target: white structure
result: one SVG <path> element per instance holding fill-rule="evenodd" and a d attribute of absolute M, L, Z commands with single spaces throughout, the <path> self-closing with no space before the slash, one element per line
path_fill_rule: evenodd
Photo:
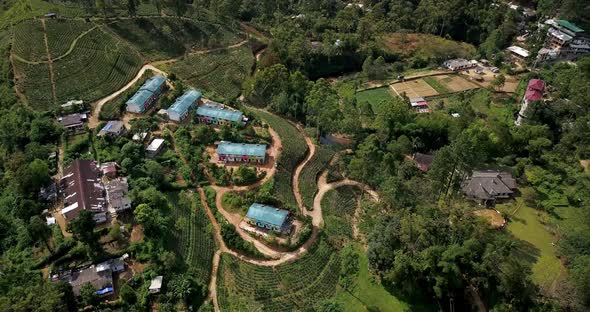
<path fill-rule="evenodd" d="M 148 157 L 155 157 L 161 150 L 164 146 L 165 139 L 155 138 L 149 145 L 146 149 L 146 153 Z"/>
<path fill-rule="evenodd" d="M 452 59 L 444 62 L 443 65 L 444 67 L 449 69 L 453 71 L 457 71 L 469 69 L 477 66 L 477 62 L 475 61 L 470 61 L 463 59 Z"/>
<path fill-rule="evenodd" d="M 515 46 L 511 46 L 506 49 L 512 54 L 512 55 L 520 59 L 524 59 L 528 57 L 530 55 L 529 51 L 521 47 Z"/>
<path fill-rule="evenodd" d="M 163 280 L 163 276 L 157 276 L 156 278 L 152 279 L 149 288 L 149 293 L 151 294 L 155 294 L 159 293 L 162 287 Z"/>

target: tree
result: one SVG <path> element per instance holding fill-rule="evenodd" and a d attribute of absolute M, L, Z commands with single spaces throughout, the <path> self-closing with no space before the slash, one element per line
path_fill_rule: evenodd
<path fill-rule="evenodd" d="M 318 128 L 318 135 L 320 135 L 324 132 L 329 132 L 337 130 L 338 120 L 341 120 L 341 112 L 339 108 L 339 99 L 335 90 L 331 87 L 327 81 L 323 79 L 319 79 L 314 85 L 309 94 L 305 100 L 306 110 L 308 118 L 308 124 L 312 125 Z"/>
<path fill-rule="evenodd" d="M 87 210 L 82 210 L 77 218 L 69 222 L 67 226 L 67 231 L 73 234 L 75 238 L 89 247 L 92 251 L 96 252 L 100 250 L 99 235 L 94 230 L 96 223 L 93 217 L 93 214 Z"/>
<path fill-rule="evenodd" d="M 80 302 L 83 307 L 91 306 L 95 306 L 98 305 L 100 299 L 99 298 L 97 294 L 97 291 L 92 284 L 88 283 L 86 283 L 81 287 L 80 292 Z"/>
<path fill-rule="evenodd" d="M 363 74 L 370 79 L 372 79 L 375 77 L 374 73 L 373 58 L 370 54 L 365 60 L 363 63 L 362 68 Z"/>
<path fill-rule="evenodd" d="M 40 216 L 31 217 L 27 226 L 27 230 L 32 238 L 36 241 L 43 242 L 47 248 L 47 249 L 51 251 L 50 245 L 49 245 L 48 241 L 51 236 L 51 230 L 47 224 L 42 220 Z"/>
<path fill-rule="evenodd" d="M 130 305 L 134 305 L 137 301 L 137 296 L 134 290 L 127 284 L 126 284 L 121 288 L 120 293 L 120 295 L 122 299 L 126 304 Z"/>
<path fill-rule="evenodd" d="M 165 182 L 165 177 L 164 168 L 157 162 L 153 160 L 146 160 L 144 165 L 145 169 L 145 171 L 155 185 L 163 185 Z"/>
<path fill-rule="evenodd" d="M 127 7 L 129 16 L 136 16 L 137 11 L 137 7 L 136 0 L 127 0 Z"/>
<path fill-rule="evenodd" d="M 491 85 L 495 90 L 499 90 L 503 88 L 505 84 L 506 80 L 506 78 L 503 74 L 499 74 L 492 82 Z"/>

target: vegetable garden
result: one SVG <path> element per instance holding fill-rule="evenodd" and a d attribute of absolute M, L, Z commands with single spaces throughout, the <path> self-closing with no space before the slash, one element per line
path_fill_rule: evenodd
<path fill-rule="evenodd" d="M 304 205 L 309 209 L 313 209 L 313 202 L 315 193 L 318 189 L 317 182 L 318 175 L 328 166 L 330 161 L 335 154 L 334 150 L 326 146 L 318 146 L 312 158 L 310 159 L 302 170 L 299 179 L 299 190 L 301 194 Z"/>
<path fill-rule="evenodd" d="M 228 254 L 222 254 L 218 275 L 218 299 L 221 310 L 228 311 L 260 310 L 265 311 L 287 311 L 314 307 L 319 303 L 331 297 L 335 294 L 340 272 L 340 260 L 339 253 L 324 240 L 320 240 L 304 257 L 292 263 L 288 263 L 272 267 L 259 266 L 241 261 L 237 258 Z"/>
<path fill-rule="evenodd" d="M 203 54 L 198 54 L 190 55 L 180 61 L 173 63 L 170 67 L 170 71 L 176 74 L 179 78 L 195 88 L 203 91 L 206 97 L 221 101 L 228 101 L 237 98 L 241 92 L 242 85 L 244 80 L 249 77 L 255 60 L 250 48 L 246 46 L 242 46 L 238 48 L 229 49 Z"/>
<path fill-rule="evenodd" d="M 178 195 L 178 200 L 173 210 L 173 217 L 175 221 L 175 234 L 176 240 L 175 244 L 179 255 L 181 255 L 185 262 L 195 273 L 197 277 L 205 283 L 209 281 L 212 268 L 212 259 L 216 248 L 214 239 L 209 227 L 209 221 L 200 202 L 199 195 L 183 192 Z"/>
<path fill-rule="evenodd" d="M 14 38 L 12 52 L 16 54 L 23 59 L 34 62 L 47 60 L 47 52 L 44 40 L 44 32 L 42 24 L 39 20 L 26 20 L 14 26 Z"/>
<path fill-rule="evenodd" d="M 324 197 L 321 202 L 322 210 L 324 216 L 325 228 L 329 241 L 336 245 L 343 245 L 353 238 L 352 225 L 354 215 L 357 205 L 357 199 L 360 194 L 360 190 L 353 186 L 345 186 L 329 191 Z"/>
<path fill-rule="evenodd" d="M 273 129 L 277 132 L 282 142 L 282 151 L 277 161 L 277 170 L 274 177 L 275 184 L 274 185 L 273 195 L 285 204 L 295 207 L 297 205 L 293 191 L 292 178 L 294 171 L 306 154 L 308 149 L 303 135 L 293 124 L 282 118 L 272 114 L 258 110 L 253 111 L 259 118 L 263 120 Z"/>

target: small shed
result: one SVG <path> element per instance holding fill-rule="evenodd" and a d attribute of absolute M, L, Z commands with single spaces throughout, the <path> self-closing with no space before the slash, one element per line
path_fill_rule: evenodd
<path fill-rule="evenodd" d="M 162 287 L 163 280 L 163 276 L 157 276 L 156 278 L 152 279 L 149 288 L 149 293 L 152 294 L 156 294 L 160 292 Z"/>
<path fill-rule="evenodd" d="M 147 148 L 146 147 L 146 152 L 147 156 L 151 158 L 156 156 L 161 151 L 164 146 L 164 144 L 165 140 L 160 138 L 156 138 L 151 141 L 151 142 Z"/>

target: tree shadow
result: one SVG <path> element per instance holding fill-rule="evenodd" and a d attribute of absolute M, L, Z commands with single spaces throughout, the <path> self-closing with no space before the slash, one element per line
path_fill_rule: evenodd
<path fill-rule="evenodd" d="M 513 237 L 515 243 L 515 247 L 512 253 L 518 259 L 526 261 L 527 264 L 533 265 L 537 260 L 540 256 L 540 250 L 532 244 L 526 241 Z"/>

